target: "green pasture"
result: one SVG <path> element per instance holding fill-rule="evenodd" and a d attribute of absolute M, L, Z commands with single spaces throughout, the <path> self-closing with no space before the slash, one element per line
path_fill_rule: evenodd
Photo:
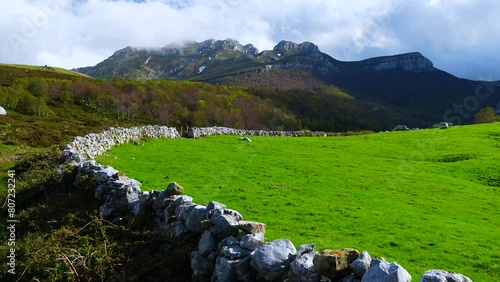
<path fill-rule="evenodd" d="M 142 190 L 163 190 L 172 181 L 179 183 L 198 205 L 214 200 L 240 212 L 246 220 L 259 221 L 267 224 L 266 240 L 289 238 L 297 246 L 306 243 L 317 243 L 317 249 L 352 247 L 403 265 L 418 282 L 422 273 L 429 269 L 443 269 L 464 274 L 476 281 L 500 281 L 500 123 L 449 128 L 445 130 L 436 129 L 402 132 L 391 132 L 349 137 L 250 137 L 252 142 L 239 141 L 237 136 L 217 136 L 194 139 L 166 139 L 145 141 L 143 147 L 131 144 L 115 148 L 96 161 L 111 166 L 142 182 Z"/>
<path fill-rule="evenodd" d="M 47 65 L 43 66 L 28 65 L 20 64 L 4 64 L 0 63 L 0 68 L 1 66 L 14 67 L 30 70 L 49 71 L 58 73 L 63 74 L 74 75 L 83 76 L 87 76 L 70 70 L 58 67 L 48 66 Z"/>

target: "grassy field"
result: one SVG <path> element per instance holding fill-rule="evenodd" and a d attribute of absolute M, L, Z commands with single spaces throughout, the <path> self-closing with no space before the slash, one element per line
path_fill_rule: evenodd
<path fill-rule="evenodd" d="M 267 223 L 266 240 L 289 238 L 297 246 L 304 243 L 317 243 L 317 249 L 352 247 L 403 265 L 417 282 L 424 270 L 439 269 L 462 273 L 477 281 L 500 281 L 500 161 L 500 123 L 419 131 L 380 133 L 362 136 L 315 138 L 252 137 L 252 143 L 238 141 L 236 136 L 217 136 L 198 139 L 158 140 L 147 141 L 144 146 L 128 145 L 115 148 L 97 160 L 101 163 L 112 166 L 141 181 L 143 190 L 164 190 L 169 182 L 175 181 L 184 187 L 187 194 L 193 196 L 196 203 L 205 204 L 213 199 L 241 212 L 245 219 Z"/>

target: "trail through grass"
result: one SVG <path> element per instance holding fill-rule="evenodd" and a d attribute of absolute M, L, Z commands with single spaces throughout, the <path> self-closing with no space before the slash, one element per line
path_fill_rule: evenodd
<path fill-rule="evenodd" d="M 167 139 L 146 141 L 144 146 L 128 145 L 115 148 L 97 160 L 111 166 L 142 182 L 142 190 L 164 190 L 169 182 L 175 181 L 184 187 L 187 194 L 193 196 L 196 203 L 203 204 L 216 200 L 242 213 L 245 219 L 267 223 L 266 240 L 289 238 L 297 246 L 304 243 L 317 243 L 317 249 L 352 247 L 402 264 L 417 281 L 424 271 L 430 269 L 443 269 L 464 274 L 476 281 L 500 281 L 500 133 L 500 124 L 487 124 L 438 130 L 380 133 L 363 136 L 316 138 L 251 137 L 253 143 L 238 141 L 238 136 L 218 136 L 195 139 Z"/>

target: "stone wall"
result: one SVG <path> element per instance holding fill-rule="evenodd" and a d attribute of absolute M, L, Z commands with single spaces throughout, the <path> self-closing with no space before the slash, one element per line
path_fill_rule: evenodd
<path fill-rule="evenodd" d="M 215 127 L 205 127 L 201 128 L 197 127 L 193 127 L 188 130 L 188 138 L 196 138 L 205 136 L 218 135 L 229 135 L 252 136 L 284 136 L 291 137 L 304 136 L 312 133 L 308 131 L 276 131 L 254 130 L 250 130 L 236 129 L 224 127 Z"/>
<path fill-rule="evenodd" d="M 190 196 L 184 195 L 184 188 L 172 181 L 164 191 L 141 192 L 139 181 L 120 175 L 116 169 L 98 164 L 93 160 L 83 161 L 103 153 L 114 145 L 146 138 L 168 137 L 173 138 L 180 137 L 175 129 L 162 127 L 139 127 L 128 129 L 119 128 L 108 130 L 100 134 L 90 134 L 84 137 L 78 137 L 70 144 L 64 147 L 63 151 L 66 161 L 75 164 L 78 172 L 74 183 L 79 183 L 90 180 L 96 185 L 95 196 L 100 202 L 99 217 L 107 219 L 116 224 L 128 224 L 146 216 L 151 216 L 157 231 L 171 237 L 181 237 L 187 234 L 198 234 L 199 240 L 198 249 L 191 253 L 192 281 L 342 281 L 346 282 L 395 281 L 411 282 L 411 276 L 405 269 L 395 262 L 391 263 L 351 248 L 316 252 L 314 243 L 302 245 L 297 249 L 289 239 L 283 239 L 265 242 L 264 238 L 266 225 L 262 223 L 244 220 L 240 213 L 214 201 L 204 205 L 196 204 Z M 471 280 L 463 275 L 439 270 L 429 270 L 422 275 L 420 282 L 466 282 Z M 243 131 L 218 127 L 206 129 L 192 129 L 192 137 L 197 137 L 215 134 L 253 135 L 264 135 L 257 131 Z M 284 134 L 278 136 L 296 136 Z"/>
<path fill-rule="evenodd" d="M 97 134 L 94 133 L 88 134 L 83 137 L 75 137 L 73 141 L 62 149 L 66 162 L 75 161 L 78 163 L 89 159 L 93 159 L 115 146 L 134 141 L 137 141 L 148 138 L 180 138 L 180 136 L 176 129 L 163 126 L 141 126 L 129 128 L 112 128 Z"/>

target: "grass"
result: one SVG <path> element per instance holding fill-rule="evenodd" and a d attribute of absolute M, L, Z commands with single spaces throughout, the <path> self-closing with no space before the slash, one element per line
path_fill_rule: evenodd
<path fill-rule="evenodd" d="M 0 66 L 14 67 L 19 68 L 31 70 L 37 70 L 53 72 L 63 74 L 80 76 L 84 77 L 88 77 L 86 75 L 66 69 L 58 67 L 48 66 L 47 65 L 43 66 L 28 65 L 20 64 L 0 64 Z"/>
<path fill-rule="evenodd" d="M 63 68 L 47 66 L 35 66 L 31 65 L 11 64 L 0 64 L 0 85 L 8 86 L 15 78 L 22 77 L 42 77 L 46 78 L 69 79 L 73 79 L 79 77 L 88 77 L 88 76 L 69 70 Z"/>
<path fill-rule="evenodd" d="M 238 141 L 236 136 L 217 136 L 198 139 L 158 140 L 147 141 L 144 146 L 126 145 L 112 149 L 107 155 L 98 158 L 99 162 L 112 166 L 141 182 L 144 190 L 164 190 L 169 182 L 176 181 L 201 205 L 215 199 L 242 213 L 245 219 L 267 223 L 266 240 L 289 238 L 297 246 L 304 243 L 317 243 L 317 249 L 352 247 L 402 264 L 417 281 L 423 272 L 429 269 L 442 269 L 462 273 L 476 281 L 498 281 L 500 277 L 500 165 L 500 124 L 479 125 L 417 131 L 381 133 L 362 136 L 323 138 L 298 138 L 252 137 L 252 143 Z"/>

